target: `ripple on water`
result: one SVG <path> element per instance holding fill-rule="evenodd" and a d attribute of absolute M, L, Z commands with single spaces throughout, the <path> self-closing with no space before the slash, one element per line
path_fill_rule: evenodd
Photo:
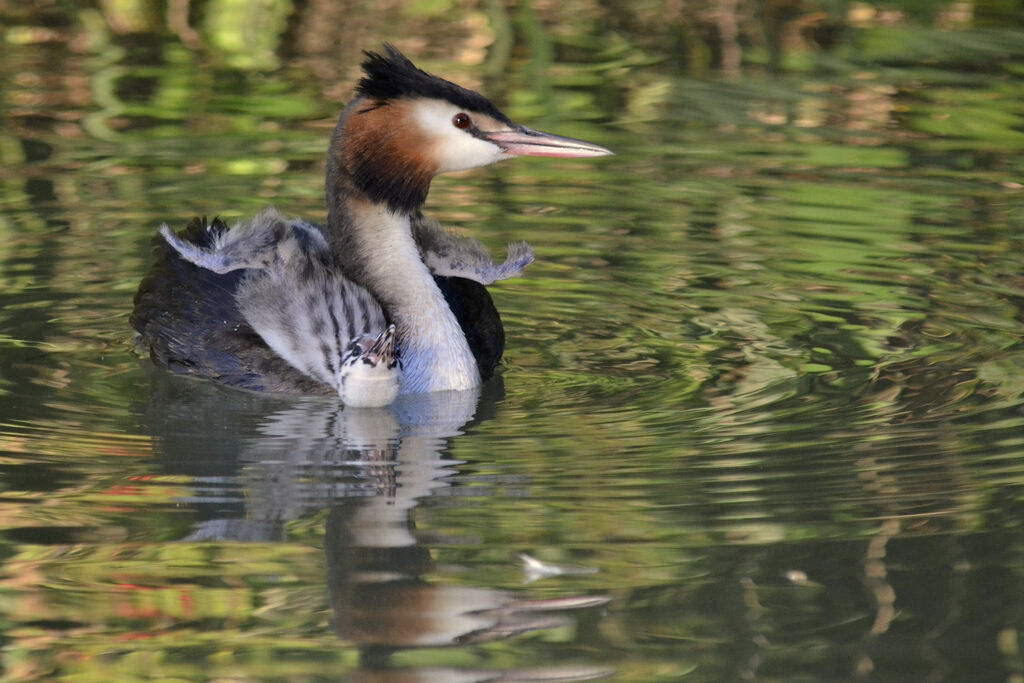
<path fill-rule="evenodd" d="M 530 240 L 539 257 L 526 276 L 493 289 L 508 330 L 507 365 L 476 408 L 445 421 L 411 419 L 414 409 L 358 419 L 331 402 L 251 395 L 166 376 L 128 353 L 130 296 L 148 266 L 153 228 L 191 213 L 250 215 L 267 202 L 300 215 L 322 215 L 322 154 L 333 108 L 305 66 L 249 72 L 236 60 L 287 58 L 261 40 L 201 46 L 210 26 L 123 33 L 120 20 L 161 22 L 162 14 L 91 10 L 82 20 L 48 3 L 38 27 L 15 27 L 10 33 L 6 106 L 0 258 L 0 527 L 6 672 L 15 677 L 130 680 L 158 669 L 167 677 L 325 678 L 351 675 L 481 679 L 538 662 L 611 661 L 623 681 L 839 678 L 855 670 L 894 680 L 980 679 L 979 661 L 1001 676 L 1019 668 L 1012 641 L 1017 609 L 1024 380 L 1018 132 L 1020 95 L 1010 72 L 1021 49 L 1020 31 L 966 32 L 953 5 L 937 14 L 942 30 L 914 28 L 890 12 L 857 26 L 858 49 L 806 52 L 829 63 L 783 62 L 783 73 L 751 77 L 748 59 L 737 79 L 683 78 L 672 60 L 661 62 L 657 36 L 620 36 L 633 11 L 641 22 L 667 20 L 626 6 L 612 41 L 530 30 L 531 61 L 559 111 L 542 112 L 556 130 L 582 123 L 619 156 L 598 161 L 525 160 L 435 182 L 428 211 L 484 241 L 497 254 L 509 240 Z M 222 38 L 244 24 L 256 38 L 301 33 L 328 3 L 295 3 L 294 16 L 230 24 L 228 11 L 215 22 Z M 534 622 L 514 618 L 517 599 L 568 597 L 615 597 L 609 606 Z M 600 569 L 524 582 L 520 549 L 550 564 Z M 536 89 L 517 48 L 506 70 L 512 93 Z M 579 680 L 612 667 L 582 666 L 535 674 Z M 312 55 L 313 71 L 335 81 L 343 61 Z M 452 638 L 466 622 L 495 643 Z M 548 38 L 555 55 L 594 63 L 544 65 Z M 575 9 L 548 3 L 537 10 L 547 19 Z M 417 637 L 429 647 L 380 654 Z M 524 115 L 533 107 L 517 95 L 506 99 Z M 833 19 L 812 22 L 817 40 Z"/>

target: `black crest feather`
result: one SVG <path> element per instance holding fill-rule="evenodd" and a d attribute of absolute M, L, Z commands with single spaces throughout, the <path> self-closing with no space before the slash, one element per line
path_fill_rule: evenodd
<path fill-rule="evenodd" d="M 384 43 L 384 55 L 364 50 L 366 58 L 361 65 L 365 75 L 358 83 L 357 92 L 364 96 L 383 100 L 407 97 L 427 97 L 445 100 L 467 110 L 486 114 L 506 124 L 511 124 L 510 120 L 486 98 L 478 93 L 421 70 L 392 45 Z"/>

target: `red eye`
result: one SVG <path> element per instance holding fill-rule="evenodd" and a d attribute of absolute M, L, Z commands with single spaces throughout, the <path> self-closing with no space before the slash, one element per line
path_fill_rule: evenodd
<path fill-rule="evenodd" d="M 472 122 L 469 116 L 463 112 L 453 115 L 452 123 L 456 128 L 463 129 L 469 128 Z"/>

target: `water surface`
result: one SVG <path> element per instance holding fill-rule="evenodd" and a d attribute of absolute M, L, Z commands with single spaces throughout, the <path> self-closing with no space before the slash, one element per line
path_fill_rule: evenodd
<path fill-rule="evenodd" d="M 321 3 L 267 2 L 248 12 L 213 0 L 152 12 L 128 2 L 10 9 L 2 19 L 0 121 L 0 666 L 10 680 L 560 680 L 1015 681 L 1021 678 L 1021 451 L 1024 444 L 1024 186 L 1024 30 L 1009 9 L 957 4 L 737 15 L 733 40 L 724 3 L 715 15 L 593 3 L 483 10 L 451 3 L 398 3 L 384 26 L 378 12 L 349 8 L 350 37 L 340 43 L 324 29 L 343 19 Z M 510 340 L 502 371 L 479 392 L 410 399 L 386 410 L 345 410 L 334 400 L 256 395 L 167 374 L 135 350 L 127 320 L 157 226 L 202 215 L 241 219 L 272 203 L 286 212 L 322 221 L 322 160 L 327 138 L 357 74 L 360 50 L 392 39 L 426 68 L 487 92 L 514 120 L 611 147 L 618 156 L 596 160 L 521 160 L 436 180 L 426 210 L 499 253 L 508 241 L 526 239 L 539 255 L 525 277 L 492 288 Z"/>

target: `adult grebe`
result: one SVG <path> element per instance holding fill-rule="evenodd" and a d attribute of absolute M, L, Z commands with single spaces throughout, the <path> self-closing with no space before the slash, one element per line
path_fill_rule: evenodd
<path fill-rule="evenodd" d="M 469 389 L 491 374 L 503 353 L 504 335 L 500 319 L 484 286 L 519 274 L 534 258 L 527 244 L 511 244 L 506 262 L 496 265 L 476 241 L 450 235 L 420 213 L 434 175 L 483 166 L 516 156 L 587 157 L 611 154 L 609 150 L 587 142 L 535 131 L 514 123 L 481 95 L 418 69 L 394 47 L 385 44 L 384 55 L 367 52 L 355 98 L 340 116 L 327 153 L 326 184 L 328 219 L 326 229 L 270 210 L 229 230 L 224 223 L 193 220 L 179 236 L 162 227 L 154 265 L 137 292 L 131 321 L 158 364 L 252 390 L 328 394 L 340 391 L 342 358 L 351 341 L 362 335 L 380 336 L 391 323 L 403 367 L 399 381 L 401 393 Z"/>

